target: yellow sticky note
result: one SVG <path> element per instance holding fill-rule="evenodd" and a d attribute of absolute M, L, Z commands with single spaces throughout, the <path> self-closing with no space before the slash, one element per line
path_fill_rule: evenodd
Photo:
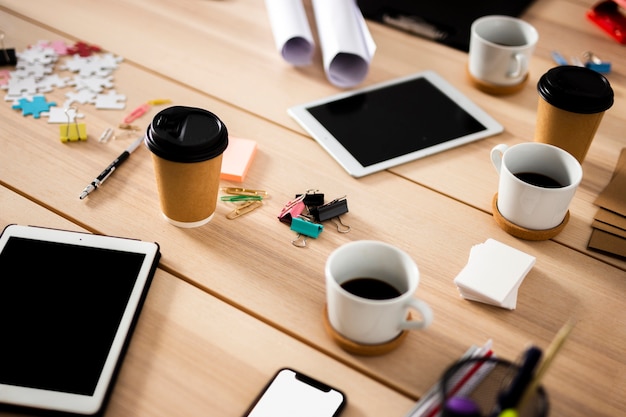
<path fill-rule="evenodd" d="M 254 140 L 233 137 L 229 137 L 229 141 L 227 149 L 224 151 L 223 155 L 221 173 L 220 179 L 239 182 L 243 182 L 252 162 L 257 150 L 257 144 Z"/>

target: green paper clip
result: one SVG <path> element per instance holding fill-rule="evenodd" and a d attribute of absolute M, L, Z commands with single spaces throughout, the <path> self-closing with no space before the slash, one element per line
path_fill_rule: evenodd
<path fill-rule="evenodd" d="M 301 235 L 308 236 L 308 237 L 317 238 L 323 230 L 324 226 L 321 224 L 311 222 L 298 217 L 292 219 L 291 226 L 291 230 L 292 230 Z"/>
<path fill-rule="evenodd" d="M 220 197 L 220 201 L 233 202 L 258 201 L 263 200 L 263 196 L 259 195 L 226 195 Z"/>

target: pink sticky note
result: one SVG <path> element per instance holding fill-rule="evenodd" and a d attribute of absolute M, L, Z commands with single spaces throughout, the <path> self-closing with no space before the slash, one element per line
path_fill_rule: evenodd
<path fill-rule="evenodd" d="M 256 153 L 257 145 L 255 141 L 249 139 L 237 138 L 230 136 L 228 146 L 223 155 L 221 173 L 221 179 L 239 182 L 243 182 L 250 167 L 253 159 Z"/>

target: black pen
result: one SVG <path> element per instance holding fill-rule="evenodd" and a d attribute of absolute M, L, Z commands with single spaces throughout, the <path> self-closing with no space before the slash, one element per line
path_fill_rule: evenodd
<path fill-rule="evenodd" d="M 110 164 L 83 190 L 79 197 L 81 200 L 88 196 L 91 192 L 98 188 L 130 155 L 133 151 L 137 149 L 139 145 L 143 142 L 144 138 L 141 137 L 137 139 L 125 150 Z"/>
<path fill-rule="evenodd" d="M 498 417 L 502 411 L 509 409 L 516 409 L 525 391 L 529 385 L 533 377 L 538 364 L 539 364 L 543 352 L 537 346 L 530 346 L 525 352 L 522 361 L 516 374 L 510 383 L 508 388 L 498 394 L 497 401 L 497 407 L 492 413 L 492 417 Z"/>

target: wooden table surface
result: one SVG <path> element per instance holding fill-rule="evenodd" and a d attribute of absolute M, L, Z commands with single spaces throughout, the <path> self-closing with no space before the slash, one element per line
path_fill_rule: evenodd
<path fill-rule="evenodd" d="M 106 415 L 240 415 L 268 379 L 280 366 L 296 367 L 346 391 L 349 401 L 345 416 L 404 416 L 412 405 L 469 346 L 492 339 L 497 355 L 514 360 L 529 342 L 544 348 L 569 317 L 577 319 L 575 330 L 545 380 L 555 416 L 614 416 L 626 413 L 626 359 L 623 346 L 626 330 L 623 298 L 626 293 L 626 261 L 586 250 L 597 196 L 610 179 L 624 141 L 626 55 L 623 48 L 586 20 L 584 13 L 594 2 L 583 0 L 537 0 L 523 16 L 539 30 L 540 40 L 532 60 L 528 85 L 518 94 L 496 98 L 475 90 L 465 79 L 465 53 L 368 21 L 378 48 L 363 86 L 424 70 L 435 70 L 504 125 L 503 134 L 359 179 L 350 178 L 285 112 L 289 106 L 340 92 L 325 79 L 318 51 L 313 66 L 297 70 L 284 62 L 276 52 L 263 2 L 251 0 L 113 0 L 106 2 L 0 0 L 0 28 L 5 34 L 4 44 L 19 51 L 40 40 L 86 41 L 125 59 L 114 73 L 115 91 L 128 96 L 125 110 L 96 110 L 91 104 L 79 105 L 89 132 L 88 142 L 60 143 L 57 125 L 22 115 L 6 103 L 0 107 L 3 122 L 0 134 L 0 226 L 16 223 L 69 228 L 157 241 L 164 255 Z M 516 239 L 498 228 L 490 212 L 498 178 L 489 160 L 489 151 L 496 143 L 512 144 L 532 140 L 537 104 L 536 81 L 552 65 L 550 50 L 570 56 L 590 50 L 614 64 L 609 79 L 615 92 L 615 103 L 605 116 L 583 165 L 584 179 L 570 208 L 571 219 L 564 231 L 551 241 L 533 242 Z M 208 224 L 195 229 L 178 229 L 162 220 L 149 152 L 142 146 L 105 185 L 81 202 L 77 194 L 135 138 L 121 135 L 105 145 L 96 140 L 107 127 L 116 127 L 128 112 L 147 100 L 167 97 L 172 103 L 210 109 L 225 122 L 231 135 L 256 140 L 259 149 L 244 187 L 266 190 L 272 195 L 259 210 L 233 221 L 224 217 L 233 207 L 219 201 L 216 217 Z M 324 261 L 339 244 L 362 239 L 382 240 L 406 250 L 420 266 L 421 280 L 417 294 L 434 308 L 435 322 L 425 331 L 411 332 L 402 347 L 382 357 L 361 357 L 344 352 L 326 335 L 321 318 L 324 306 Z M 466 263 L 471 247 L 491 237 L 538 258 L 520 289 L 516 310 L 510 311 L 461 299 L 452 281 Z M 294 194 L 317 188 L 331 198 L 347 195 L 350 212 L 341 218 L 353 228 L 347 235 L 328 230 L 302 250 L 290 245 L 295 234 L 277 220 L 278 211 Z M 155 106 L 135 123 L 144 128 L 163 106 Z M 66 89 L 56 89 L 47 100 L 64 103 Z M 241 186 L 224 180 L 222 186 Z"/>

